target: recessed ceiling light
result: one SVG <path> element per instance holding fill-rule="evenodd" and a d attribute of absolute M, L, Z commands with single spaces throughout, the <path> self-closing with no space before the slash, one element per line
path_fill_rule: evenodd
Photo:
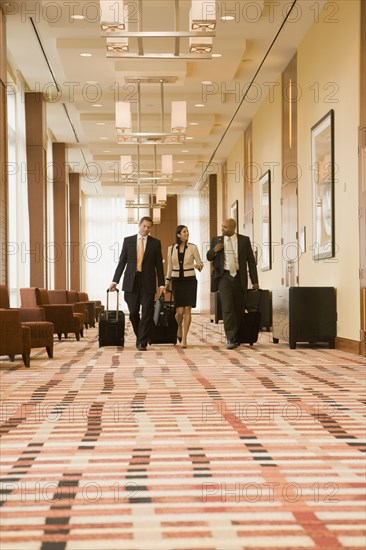
<path fill-rule="evenodd" d="M 108 138 L 106 137 L 100 137 L 100 140 L 108 140 Z"/>
<path fill-rule="evenodd" d="M 91 106 L 96 107 L 102 107 L 102 104 L 94 104 Z"/>
<path fill-rule="evenodd" d="M 212 82 L 211 80 L 203 80 L 205 81 L 201 81 L 201 84 L 205 85 L 209 85 L 213 83 Z"/>
<path fill-rule="evenodd" d="M 81 53 L 80 56 L 85 57 L 91 57 L 92 55 L 91 53 L 83 52 L 85 53 Z"/>
<path fill-rule="evenodd" d="M 184 161 L 178 161 L 178 164 L 183 164 L 186 162 Z"/>
<path fill-rule="evenodd" d="M 225 15 L 227 16 L 223 16 L 219 19 L 221 19 L 221 21 L 231 21 L 235 19 L 235 17 L 230 15 Z"/>
<path fill-rule="evenodd" d="M 189 125 L 196 126 L 198 126 L 198 123 L 196 122 L 190 122 Z"/>
<path fill-rule="evenodd" d="M 105 124 L 105 122 L 98 122 L 95 124 L 102 126 L 106 125 Z"/>
<path fill-rule="evenodd" d="M 194 138 L 190 136 L 189 136 L 184 139 L 188 140 L 193 140 Z"/>
<path fill-rule="evenodd" d="M 194 105 L 196 107 L 203 107 L 206 105 L 199 103 Z"/>
<path fill-rule="evenodd" d="M 108 150 L 104 150 L 103 153 L 109 153 L 112 151 Z"/>
<path fill-rule="evenodd" d="M 182 170 L 178 169 L 174 171 L 177 173 L 182 173 Z M 180 163 L 184 163 L 184 161 L 180 161 Z"/>
<path fill-rule="evenodd" d="M 185 150 L 187 149 L 181 151 L 184 153 L 188 153 L 189 151 L 190 150 Z"/>
<path fill-rule="evenodd" d="M 222 57 L 222 54 L 218 53 L 213 53 L 212 56 L 212 58 L 218 58 Z"/>
<path fill-rule="evenodd" d="M 72 14 L 71 19 L 78 20 L 84 20 L 85 18 L 85 16 L 81 15 L 73 15 Z"/>

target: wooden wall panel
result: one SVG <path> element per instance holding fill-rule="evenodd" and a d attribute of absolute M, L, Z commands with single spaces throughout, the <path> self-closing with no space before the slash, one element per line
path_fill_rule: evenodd
<path fill-rule="evenodd" d="M 250 238 L 252 243 L 254 242 L 254 220 L 253 197 L 253 140 L 252 123 L 250 123 L 244 133 L 244 156 L 243 154 L 244 162 L 244 234 Z M 238 232 L 240 232 L 240 228 L 238 228 Z"/>
<path fill-rule="evenodd" d="M 166 273 L 166 268 L 167 252 L 168 246 L 175 242 L 175 231 L 178 224 L 177 199 L 177 195 L 169 195 L 167 198 L 167 205 L 161 210 L 161 222 L 152 226 L 151 235 L 157 238 L 161 241 L 164 264 L 164 273 Z"/>
<path fill-rule="evenodd" d="M 70 272 L 70 289 L 80 291 L 81 289 L 81 262 L 80 258 L 81 250 L 80 244 L 81 238 L 80 201 L 80 174 L 76 173 L 69 173 L 69 198 L 70 232 L 69 260 Z"/>
<path fill-rule="evenodd" d="M 47 279 L 46 274 L 47 259 L 46 254 L 46 177 L 46 138 L 45 115 L 45 104 L 41 93 L 30 92 L 25 94 L 26 132 L 26 141 L 28 192 L 28 198 L 30 233 L 30 248 L 29 252 L 30 262 L 30 286 L 45 287 Z"/>
<path fill-rule="evenodd" d="M 68 219 L 67 196 L 67 184 L 66 147 L 65 143 L 52 143 L 53 153 L 53 205 L 54 227 L 54 246 L 58 253 L 55 256 L 55 260 L 53 264 L 54 274 L 54 285 L 55 289 L 64 289 L 68 288 L 68 255 L 69 249 L 67 243 L 68 239 L 67 224 Z"/>

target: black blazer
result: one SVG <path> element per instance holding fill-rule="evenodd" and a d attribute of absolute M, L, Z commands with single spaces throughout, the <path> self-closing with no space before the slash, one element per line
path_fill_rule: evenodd
<path fill-rule="evenodd" d="M 253 284 L 258 284 L 258 277 L 256 264 L 251 244 L 249 237 L 243 235 L 237 234 L 238 244 L 238 252 L 239 272 L 241 285 L 244 291 L 246 291 L 248 287 L 248 282 L 247 267 L 248 265 L 251 282 Z M 207 259 L 213 262 L 213 270 L 211 276 L 211 291 L 214 292 L 218 291 L 218 285 L 220 277 L 224 274 L 224 250 L 217 253 L 215 253 L 214 248 L 219 242 L 223 242 L 223 236 L 217 236 L 212 239 L 209 251 L 207 253 Z"/>
<path fill-rule="evenodd" d="M 142 285 L 145 292 L 150 293 L 155 293 L 156 289 L 156 276 L 158 277 L 158 286 L 165 286 L 161 247 L 161 241 L 148 235 L 142 265 Z M 113 282 L 119 283 L 120 279 L 126 266 L 126 271 L 124 277 L 122 291 L 132 292 L 136 272 L 137 258 L 137 234 L 125 238 L 117 267 L 113 278 Z"/>

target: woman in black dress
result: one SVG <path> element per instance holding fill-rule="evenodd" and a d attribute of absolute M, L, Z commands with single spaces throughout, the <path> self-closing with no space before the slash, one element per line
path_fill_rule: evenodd
<path fill-rule="evenodd" d="M 187 226 L 183 225 L 179 225 L 176 229 L 176 244 L 172 245 L 168 247 L 167 260 L 166 289 L 172 288 L 176 310 L 176 318 L 178 325 L 178 339 L 182 344 L 182 348 L 187 348 L 187 337 L 191 321 L 191 309 L 196 307 L 197 291 L 197 280 L 195 274 L 195 269 L 201 272 L 203 265 L 198 249 L 196 245 L 188 242 L 189 234 Z"/>

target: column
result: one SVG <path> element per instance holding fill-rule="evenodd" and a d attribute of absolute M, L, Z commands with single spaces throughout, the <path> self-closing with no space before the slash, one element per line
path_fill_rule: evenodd
<path fill-rule="evenodd" d="M 67 266 L 68 262 L 67 229 L 68 223 L 67 194 L 67 177 L 66 154 L 66 147 L 65 143 L 52 143 L 53 165 L 53 207 L 54 229 L 54 247 L 57 252 L 53 265 L 54 273 L 54 283 L 55 289 L 64 289 L 68 288 Z"/>
<path fill-rule="evenodd" d="M 80 173 L 69 173 L 69 201 L 70 223 L 70 233 L 69 256 L 70 280 L 70 289 L 80 291 L 81 289 L 81 273 L 80 250 Z"/>
<path fill-rule="evenodd" d="M 26 92 L 25 97 L 26 129 L 26 142 L 28 193 L 29 221 L 30 225 L 30 286 L 45 287 L 47 279 L 46 234 L 47 225 L 46 219 L 46 116 L 45 103 L 42 94 L 37 92 Z"/>
<path fill-rule="evenodd" d="M 8 240 L 7 235 L 7 189 L 8 185 L 7 176 L 7 114 L 6 91 L 7 72 L 5 22 L 5 16 L 0 6 L 0 224 L 1 246 L 1 257 L 0 280 L 1 284 L 7 284 L 7 259 L 6 244 Z"/>

